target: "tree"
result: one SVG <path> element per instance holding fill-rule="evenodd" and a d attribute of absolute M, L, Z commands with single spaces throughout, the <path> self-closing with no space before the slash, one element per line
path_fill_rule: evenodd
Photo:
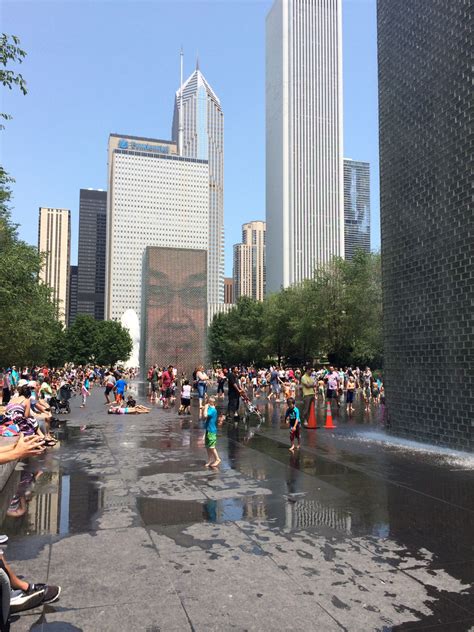
<path fill-rule="evenodd" d="M 266 349 L 262 341 L 264 331 L 263 304 L 248 297 L 241 297 L 234 308 L 228 312 L 216 315 L 209 329 L 208 336 L 209 349 L 212 360 L 228 366 L 240 363 L 250 364 L 263 362 L 266 356 Z"/>
<path fill-rule="evenodd" d="M 382 367 L 382 316 L 380 255 L 358 251 L 351 261 L 335 258 L 328 264 L 317 269 L 313 277 L 299 284 L 268 296 L 262 304 L 243 297 L 230 312 L 216 316 L 209 330 L 209 348 L 212 360 L 226 364 L 243 363 L 249 364 L 278 359 L 278 363 L 303 364 L 328 360 L 338 366 L 363 364 Z"/>
<path fill-rule="evenodd" d="M 54 346 L 57 323 L 55 316 L 55 306 L 52 301 L 51 290 L 37 279 L 43 262 L 36 248 L 25 243 L 18 238 L 17 225 L 12 222 L 9 204 L 12 196 L 10 185 L 13 180 L 0 165 L 0 321 L 2 325 L 2 344 L 0 348 L 0 365 L 41 363 L 46 361 L 50 350 Z M 3 34 L 0 38 L 0 81 L 5 88 L 12 89 L 16 86 L 26 95 L 26 85 L 22 75 L 9 68 L 9 64 L 17 64 L 22 62 L 26 54 L 19 46 L 19 38 Z M 0 117 L 7 121 L 11 118 L 7 113 L 0 113 Z"/>
<path fill-rule="evenodd" d="M 76 364 L 84 365 L 95 360 L 97 331 L 97 322 L 91 315 L 78 315 L 73 324 L 67 331 L 68 349 L 68 358 Z"/>
<path fill-rule="evenodd" d="M 99 321 L 96 325 L 95 358 L 97 364 L 113 366 L 119 360 L 125 361 L 129 358 L 133 348 L 133 343 L 129 331 L 116 321 Z"/>

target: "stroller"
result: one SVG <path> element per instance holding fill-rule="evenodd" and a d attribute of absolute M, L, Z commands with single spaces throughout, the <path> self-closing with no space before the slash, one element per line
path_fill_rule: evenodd
<path fill-rule="evenodd" d="M 68 383 L 60 387 L 58 391 L 57 397 L 52 397 L 49 402 L 52 411 L 56 414 L 63 413 L 70 414 L 71 412 L 69 401 L 71 397 L 72 393 L 72 386 Z"/>
<path fill-rule="evenodd" d="M 253 414 L 257 416 L 259 420 L 260 424 L 262 421 L 262 417 L 260 412 L 257 407 L 253 404 L 245 391 L 242 391 L 241 394 L 242 401 L 243 401 L 249 414 Z"/>

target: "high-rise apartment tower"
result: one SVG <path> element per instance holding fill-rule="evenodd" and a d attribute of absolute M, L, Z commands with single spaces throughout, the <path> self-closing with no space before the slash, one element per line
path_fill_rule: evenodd
<path fill-rule="evenodd" d="M 178 148 L 178 153 L 184 157 L 208 161 L 209 169 L 208 282 L 208 302 L 213 303 L 224 302 L 224 116 L 219 99 L 201 72 L 198 63 L 196 69 L 176 93 L 172 130 L 172 137 Z M 179 117 L 182 104 L 182 118 Z"/>
<path fill-rule="evenodd" d="M 107 192 L 102 190 L 80 189 L 79 218 L 78 259 L 77 313 L 90 315 L 97 320 L 104 320 L 105 281 L 106 253 Z"/>
<path fill-rule="evenodd" d="M 357 161 L 349 159 L 344 159 L 344 232 L 345 258 L 351 260 L 357 250 L 370 251 L 370 166 L 368 162 Z"/>
<path fill-rule="evenodd" d="M 298 282 L 313 275 L 315 267 L 330 261 L 334 255 L 344 256 L 343 163 L 342 44 L 341 0 L 276 0 L 267 16 L 266 31 L 266 212 L 267 234 L 267 288 L 270 293 Z"/>
<path fill-rule="evenodd" d="M 234 245 L 233 277 L 234 291 L 233 293 L 235 302 L 242 296 L 247 296 L 260 301 L 264 300 L 266 283 L 265 260 L 265 243 L 266 237 L 265 222 L 261 221 L 254 221 L 242 225 L 242 243 Z"/>
<path fill-rule="evenodd" d="M 389 427 L 393 432 L 422 440 L 470 450 L 474 449 L 474 405 L 472 395 L 474 388 L 474 313 L 472 307 L 474 246 L 472 193 L 474 188 L 472 116 L 473 108 L 472 77 L 472 43 L 473 3 L 469 0 L 378 0 L 379 119 L 380 124 L 381 234 L 384 327 L 384 379 Z M 427 396 L 420 396 L 421 381 L 434 385 Z"/>
<path fill-rule="evenodd" d="M 45 262 L 40 274 L 40 279 L 52 288 L 54 300 L 58 302 L 58 319 L 66 324 L 69 307 L 70 244 L 71 240 L 70 210 L 65 209 L 40 207 L 39 212 L 38 243 L 38 250 L 46 255 Z"/>

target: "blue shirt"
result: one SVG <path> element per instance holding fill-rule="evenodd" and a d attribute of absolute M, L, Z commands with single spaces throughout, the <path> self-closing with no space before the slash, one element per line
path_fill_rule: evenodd
<path fill-rule="evenodd" d="M 126 386 L 126 381 L 123 379 L 119 379 L 118 381 L 117 379 L 116 385 L 117 393 L 121 394 L 125 394 L 124 393 Z"/>
<path fill-rule="evenodd" d="M 205 425 L 206 432 L 217 434 L 217 422 L 218 416 L 217 409 L 213 406 L 209 406 L 207 415 Z"/>
<path fill-rule="evenodd" d="M 289 418 L 290 427 L 296 427 L 297 424 L 300 424 L 300 415 L 299 410 L 296 406 L 292 409 L 288 408 L 285 414 L 285 420 Z"/>

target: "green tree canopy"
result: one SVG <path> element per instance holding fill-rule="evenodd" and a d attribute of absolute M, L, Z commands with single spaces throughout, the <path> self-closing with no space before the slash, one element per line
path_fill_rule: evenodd
<path fill-rule="evenodd" d="M 130 356 L 133 346 L 132 340 L 128 330 L 117 321 L 97 321 L 90 315 L 78 315 L 73 324 L 66 331 L 68 354 L 68 359 L 75 363 L 84 365 L 92 362 L 102 365 L 114 365 L 119 360 L 126 361 Z"/>
<path fill-rule="evenodd" d="M 284 289 L 267 297 L 262 304 L 243 297 L 230 312 L 216 316 L 209 329 L 209 348 L 212 360 L 223 364 L 250 363 L 260 364 L 270 359 L 279 363 L 304 364 L 308 362 L 331 361 L 339 366 L 371 364 L 380 367 L 382 363 L 382 315 L 380 255 L 358 251 L 351 261 L 335 258 L 331 263 L 316 270 L 313 277 L 296 286 Z"/>

